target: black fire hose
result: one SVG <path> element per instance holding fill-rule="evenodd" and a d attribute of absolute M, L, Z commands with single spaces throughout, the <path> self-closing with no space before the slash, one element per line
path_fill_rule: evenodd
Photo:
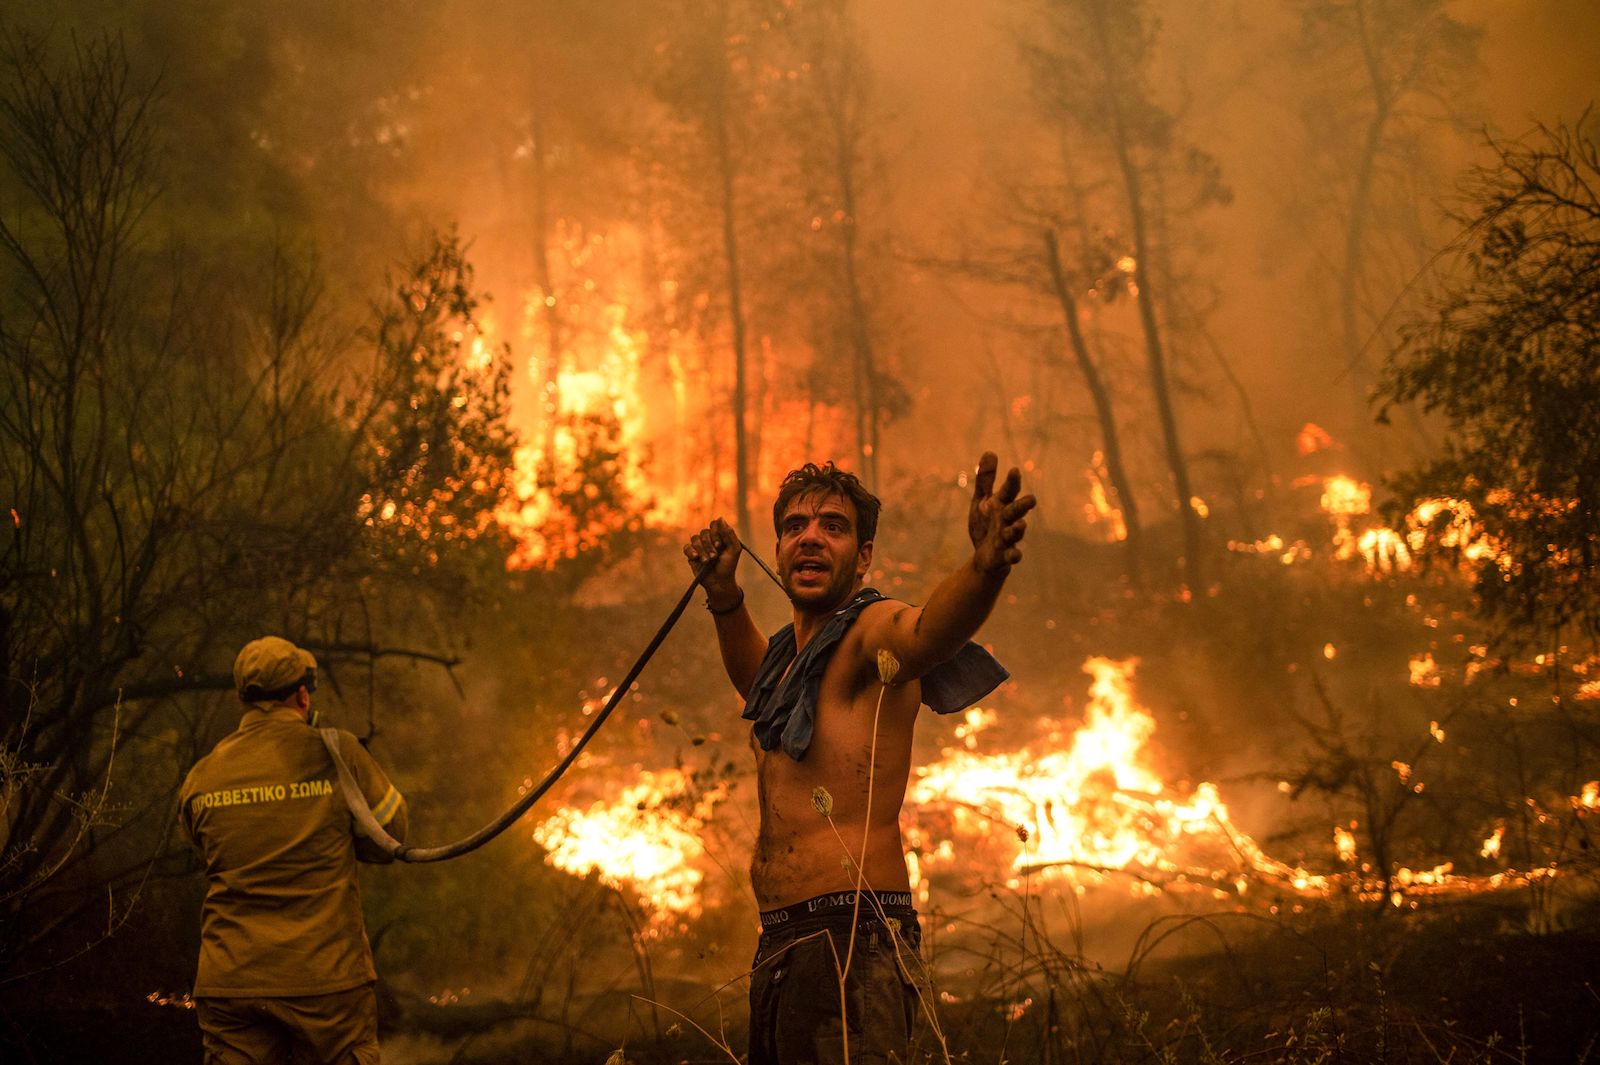
<path fill-rule="evenodd" d="M 693 578 L 672 610 L 606 703 L 565 757 L 544 778 L 496 819 L 470 835 L 452 843 L 435 847 L 409 847 L 391 837 L 376 821 L 365 799 L 338 750 L 337 731 L 330 729 L 321 730 L 324 741 L 332 755 L 346 802 L 362 833 L 395 860 L 411 863 L 443 861 L 469 853 L 494 838 L 523 816 L 565 773 L 623 698 L 685 610 L 695 589 L 714 563 L 714 558 L 696 569 Z"/>

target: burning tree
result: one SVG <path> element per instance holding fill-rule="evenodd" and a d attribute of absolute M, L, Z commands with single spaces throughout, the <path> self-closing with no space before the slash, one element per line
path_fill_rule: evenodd
<path fill-rule="evenodd" d="M 755 120 L 765 99 L 758 81 L 763 62 L 762 47 L 770 27 L 749 4 L 720 0 L 709 6 L 686 4 L 676 24 L 676 36 L 661 48 L 664 58 L 655 91 L 674 120 L 679 123 L 690 149 L 667 164 L 679 175 L 681 186 L 693 194 L 684 205 L 700 231 L 682 236 L 682 247 L 716 247 L 716 255 L 689 256 L 700 283 L 688 286 L 688 293 L 716 303 L 725 315 L 732 372 L 731 411 L 735 521 L 742 536 L 750 535 L 749 501 L 753 466 L 749 415 L 751 408 L 749 300 L 746 290 L 750 280 L 751 173 L 760 157 L 753 147 Z"/>
<path fill-rule="evenodd" d="M 507 425 L 510 364 L 505 351 L 488 350 L 480 338 L 468 344 L 479 302 L 473 287 L 473 272 L 455 234 L 435 240 L 423 257 L 392 283 L 392 296 L 378 308 L 372 379 L 379 385 L 357 422 L 368 490 L 362 494 L 359 513 L 370 524 L 387 524 L 400 535 L 398 546 L 416 571 L 438 565 L 441 550 L 453 543 L 491 542 L 505 536 L 494 513 L 509 491 L 508 476 L 516 441 Z M 348 406 L 354 411 L 363 407 L 359 399 Z"/>
<path fill-rule="evenodd" d="M 1436 551 L 1460 550 L 1461 538 L 1445 535 L 1465 517 L 1475 525 L 1478 539 L 1494 546 L 1474 561 L 1476 592 L 1485 611 L 1506 623 L 1506 637 L 1559 644 L 1566 633 L 1600 639 L 1600 441 L 1594 433 L 1600 422 L 1600 152 L 1591 113 L 1575 126 L 1540 127 L 1518 142 L 1491 142 L 1498 160 L 1472 174 L 1454 259 L 1462 272 L 1445 280 L 1427 310 L 1403 330 L 1401 344 L 1390 358 L 1381 388 L 1384 417 L 1394 404 L 1416 402 L 1445 418 L 1451 432 L 1440 457 L 1408 470 L 1394 480 L 1395 508 L 1402 514 L 1432 496 L 1456 501 L 1435 510 L 1429 545 Z"/>

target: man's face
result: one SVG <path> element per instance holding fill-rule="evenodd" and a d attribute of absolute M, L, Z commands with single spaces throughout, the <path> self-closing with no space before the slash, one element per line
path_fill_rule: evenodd
<path fill-rule="evenodd" d="M 843 604 L 864 577 L 871 563 L 872 543 L 858 543 L 854 506 L 848 499 L 837 494 L 817 491 L 801 494 L 790 501 L 779 523 L 776 553 L 779 574 L 788 595 L 797 608 L 810 611 L 830 611 Z"/>

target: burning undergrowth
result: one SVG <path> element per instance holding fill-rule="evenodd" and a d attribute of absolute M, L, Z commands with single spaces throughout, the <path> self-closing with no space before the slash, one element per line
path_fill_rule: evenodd
<path fill-rule="evenodd" d="M 1367 485 L 1328 474 L 1286 488 L 1280 530 L 1236 537 L 1212 589 L 1188 602 L 1138 594 L 1103 575 L 1121 545 L 1029 536 L 1039 571 L 1027 573 L 983 633 L 1015 678 L 961 716 L 922 719 L 902 823 L 942 1011 L 955 1041 L 987 1039 L 994 1023 L 1022 1032 L 1075 1024 L 1065 1002 L 1217 948 L 1250 955 L 1250 942 L 1321 926 L 1342 947 L 1339 930 L 1415 927 L 1454 912 L 1493 913 L 1496 927 L 1558 933 L 1580 911 L 1593 880 L 1592 840 L 1600 791 L 1593 765 L 1573 756 L 1569 728 L 1592 712 L 1593 662 L 1562 646 L 1518 654 L 1495 649 L 1454 566 L 1364 554 L 1361 542 L 1415 541 L 1419 531 L 1384 533 Z M 496 936 L 514 974 L 509 983 L 456 963 L 425 986 L 471 983 L 475 1010 L 501 998 L 592 1035 L 612 1027 L 682 1047 L 709 1045 L 687 1024 L 673 1043 L 674 1010 L 735 1045 L 756 913 L 746 871 L 754 840 L 755 780 L 735 697 L 725 690 L 705 620 L 691 611 L 603 735 L 564 783 L 503 845 L 540 869 L 518 922 Z M 573 600 L 529 630 L 530 648 L 567 633 L 543 690 L 582 692 L 578 714 L 541 714 L 541 731 L 486 749 L 472 779 L 485 783 L 494 757 L 522 772 L 560 755 L 611 690 L 613 669 L 644 641 L 657 610 L 635 593 L 685 579 L 671 533 L 663 533 L 619 566 L 596 574 Z M 873 582 L 910 600 L 949 559 L 889 540 Z M 753 578 L 748 589 L 758 621 L 772 628 L 785 616 L 775 591 Z M 418 1010 L 461 1011 L 463 1003 L 427 1004 Z"/>
<path fill-rule="evenodd" d="M 955 1016 L 983 1001 L 1027 1024 L 1042 1023 L 1076 974 L 1138 955 L 1143 933 L 1173 918 L 1368 920 L 1379 911 L 1434 913 L 1446 900 L 1482 900 L 1528 926 L 1560 927 L 1563 907 L 1585 896 L 1600 784 L 1550 746 L 1566 708 L 1587 706 L 1590 662 L 1561 648 L 1519 659 L 1491 654 L 1454 572 L 1363 550 L 1361 544 L 1415 543 L 1420 532 L 1384 533 L 1365 485 L 1331 477 L 1299 484 L 1292 496 L 1308 509 L 1291 531 L 1239 542 L 1197 625 L 1176 617 L 1193 606 L 1139 606 L 1113 587 L 1092 622 L 1065 623 L 1058 589 L 1032 585 L 998 614 L 987 635 L 1018 678 L 958 718 L 924 721 L 903 820 L 914 882 L 945 1007 Z M 737 1014 L 754 909 L 743 870 L 752 846 L 754 785 L 733 699 L 708 690 L 702 674 L 716 663 L 699 648 L 635 693 L 629 737 L 583 764 L 578 783 L 529 832 L 550 865 L 614 893 L 637 911 L 636 950 L 650 954 L 657 986 L 680 980 L 678 995 L 657 992 L 663 1005 L 704 1019 L 719 1008 Z M 902 561 L 881 576 L 915 583 L 923 566 Z M 1508 734 L 1522 757 L 1522 774 L 1511 773 Z M 782 610 L 756 593 L 760 617 Z"/>
<path fill-rule="evenodd" d="M 1169 783 L 1157 769 L 1156 720 L 1135 695 L 1136 660 L 1093 657 L 1082 668 L 1092 678 L 1082 719 L 1029 717 L 1031 730 L 996 730 L 997 710 L 976 706 L 951 730 L 953 743 L 913 770 L 904 822 L 915 891 L 923 908 L 938 908 L 936 885 L 964 894 L 998 884 L 1017 891 L 1031 874 L 1039 891 L 1084 891 L 1117 884 L 1136 893 L 1198 892 L 1215 901 L 1276 911 L 1280 899 L 1343 898 L 1415 907 L 1420 898 L 1470 894 L 1537 883 L 1558 875 L 1555 862 L 1516 868 L 1501 852 L 1505 823 L 1491 825 L 1470 865 L 1499 865 L 1490 872 L 1456 872 L 1455 862 L 1393 866 L 1384 877 L 1361 855 L 1357 821 L 1331 824 L 1317 861 L 1277 859 L 1235 819 L 1218 784 L 1204 780 L 1191 786 Z M 611 799 L 561 808 L 533 830 L 552 865 L 636 894 L 656 912 L 656 922 L 687 930 L 681 918 L 700 914 L 706 832 L 734 782 L 722 779 L 707 787 L 693 772 L 639 770 L 638 779 Z M 1541 803 L 1529 799 L 1534 821 L 1581 820 L 1600 811 L 1600 783 L 1589 781 L 1576 794 Z M 1389 766 L 1396 785 L 1420 796 L 1425 789 L 1409 763 L 1396 759 Z M 1435 721 L 1428 736 L 1441 744 L 1447 735 Z"/>

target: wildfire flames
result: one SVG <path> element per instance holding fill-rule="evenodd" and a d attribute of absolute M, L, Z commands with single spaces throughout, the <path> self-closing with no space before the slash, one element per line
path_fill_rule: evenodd
<path fill-rule="evenodd" d="M 623 527 L 682 528 L 692 513 L 730 506 L 736 478 L 718 434 L 732 430 L 725 366 L 707 358 L 696 335 L 701 326 L 678 317 L 704 313 L 702 302 L 689 311 L 676 310 L 677 284 L 667 279 L 654 295 L 618 291 L 618 281 L 600 278 L 602 259 L 636 254 L 631 237 L 569 236 L 560 243 L 575 282 L 567 295 L 530 291 L 523 299 L 519 323 L 502 338 L 490 320 L 480 325 L 486 342 L 510 339 L 517 350 L 532 352 L 519 385 L 532 401 L 520 403 L 524 444 L 514 453 L 513 498 L 494 516 L 516 541 L 510 569 L 547 568 L 598 546 Z M 791 369 L 771 336 L 758 336 L 750 344 L 750 473 L 757 484 L 775 484 L 797 455 L 846 453 L 855 447 L 853 421 L 846 407 L 785 394 L 782 385 Z M 552 353 L 547 313 L 558 305 L 563 322 L 560 349 Z"/>
<path fill-rule="evenodd" d="M 955 730 L 957 742 L 915 773 L 909 792 L 907 835 L 916 890 L 926 904 L 932 878 L 947 871 L 1020 885 L 1026 875 L 1079 890 L 1116 879 L 1143 893 L 1194 887 L 1223 898 L 1237 898 L 1262 888 L 1277 896 L 1326 897 L 1345 892 L 1361 899 L 1414 905 L 1417 897 L 1471 894 L 1551 877 L 1555 869 L 1507 870 L 1484 876 L 1456 875 L 1450 862 L 1428 869 L 1397 868 L 1387 879 L 1360 859 L 1355 822 L 1333 827 L 1333 860 L 1342 868 L 1322 873 L 1275 859 L 1235 823 L 1217 785 L 1204 781 L 1188 791 L 1171 785 L 1151 766 L 1147 747 L 1156 729 L 1155 719 L 1133 696 L 1136 661 L 1093 657 L 1083 667 L 1091 678 L 1089 705 L 1078 728 L 1051 727 L 1039 747 L 983 752 L 981 737 L 995 720 L 993 712 L 974 707 Z M 699 916 L 703 831 L 726 793 L 725 785 L 700 794 L 687 774 L 671 770 L 645 774 L 614 801 L 562 809 L 535 829 L 534 838 L 549 849 L 548 861 L 577 875 L 597 874 L 604 883 L 654 902 L 658 924 Z M 1600 809 L 1600 782 L 1591 782 L 1570 802 L 1578 812 Z M 1483 843 L 1483 857 L 1498 858 L 1503 824 Z M 993 857 L 999 847 L 999 867 L 974 867 L 975 856 Z M 1412 767 L 1396 761 L 1394 771 L 1408 783 Z"/>
<path fill-rule="evenodd" d="M 515 450 L 514 501 L 501 509 L 497 519 L 513 534 L 518 547 L 509 564 L 513 568 L 545 567 L 596 545 L 614 530 L 619 515 L 601 506 L 593 465 L 605 452 L 613 453 L 615 488 L 652 523 L 682 524 L 688 500 L 683 492 L 664 491 L 646 477 L 642 458 L 651 454 L 645 401 L 649 386 L 640 370 L 640 346 L 648 339 L 629 329 L 627 306 L 617 302 L 604 307 L 594 342 L 586 332 L 568 357 L 573 364 L 556 368 L 548 381 L 540 359 L 529 360 L 527 382 L 536 390 L 535 421 L 527 443 Z M 681 363 L 673 358 L 665 362 L 671 377 L 665 395 L 655 398 L 683 418 L 687 390 Z M 525 300 L 521 335 L 525 342 L 535 340 L 543 301 L 532 295 Z"/>
<path fill-rule="evenodd" d="M 1237 825 L 1217 785 L 1174 786 L 1154 769 L 1147 749 L 1156 721 L 1133 697 L 1135 662 L 1094 657 L 1083 665 L 1092 682 L 1082 724 L 1054 723 L 1033 746 L 983 750 L 996 713 L 975 707 L 955 729 L 955 744 L 914 773 L 904 820 L 913 880 L 925 903 L 933 881 L 950 874 L 1020 884 L 1028 879 L 1077 891 L 1114 879 L 1145 893 L 1191 888 L 1241 902 L 1253 892 L 1271 907 L 1273 898 L 1345 895 L 1412 906 L 1418 896 L 1473 893 L 1553 876 L 1552 868 L 1507 869 L 1489 876 L 1457 875 L 1449 862 L 1429 869 L 1375 869 L 1360 857 L 1359 822 L 1333 825 L 1325 872 L 1277 860 Z M 618 472 L 619 485 L 645 505 L 644 521 L 679 525 L 692 508 L 686 478 L 664 492 L 659 471 L 647 484 L 638 455 L 649 454 L 645 396 L 652 389 L 640 373 L 639 351 L 647 338 L 629 332 L 623 307 L 616 305 L 585 369 L 565 368 L 543 386 L 546 432 L 518 454 L 517 505 L 499 517 L 524 545 L 515 565 L 545 565 L 573 555 L 607 530 L 561 499 L 559 471 L 581 465 L 583 423 L 611 425 L 618 455 L 632 455 Z M 655 934 L 700 916 L 707 858 L 704 839 L 728 785 L 701 790 L 690 773 L 638 771 L 638 779 L 613 799 L 561 808 L 533 830 L 551 865 L 648 900 Z M 1396 531 L 1373 522 L 1371 486 L 1342 474 L 1298 483 L 1319 487 L 1321 508 L 1331 523 L 1331 557 L 1363 562 L 1370 575 L 1385 576 L 1410 569 L 1428 537 L 1457 550 L 1463 564 L 1501 557 L 1464 502 L 1441 499 L 1420 504 Z M 1091 462 L 1085 522 L 1111 542 L 1127 536 L 1120 513 L 1108 499 L 1100 455 Z M 1230 549 L 1295 565 L 1318 554 L 1307 542 L 1270 534 L 1252 542 L 1231 542 Z M 1410 684 L 1433 689 L 1444 680 L 1431 652 L 1410 658 Z M 1486 826 L 1481 857 L 1500 861 L 1504 825 Z M 1600 783 L 1592 782 L 1570 804 L 1581 814 L 1600 805 Z M 682 366 L 672 363 L 677 418 L 684 415 Z M 1330 441 L 1301 433 L 1302 454 L 1325 449 Z M 1402 784 L 1420 792 L 1408 764 L 1394 763 Z M 533 336 L 533 304 L 523 334 Z M 1477 661 L 1469 663 L 1462 679 L 1471 680 Z M 1437 721 L 1429 731 L 1443 743 Z"/>
<path fill-rule="evenodd" d="M 533 839 L 547 849 L 547 862 L 580 877 L 594 873 L 609 887 L 634 890 L 653 905 L 652 923 L 660 927 L 676 918 L 694 918 L 701 913 L 700 891 L 704 875 L 699 865 L 706 855 L 702 832 L 717 805 L 727 797 L 726 782 L 700 791 L 692 776 L 674 768 L 658 772 L 640 771 L 639 782 L 623 790 L 613 801 L 598 801 L 585 808 L 566 807 L 534 827 Z"/>
<path fill-rule="evenodd" d="M 1235 826 L 1216 786 L 1203 782 L 1187 793 L 1171 787 L 1148 765 L 1146 747 L 1156 728 L 1154 718 L 1132 698 L 1132 680 L 1137 662 L 1094 657 L 1083 668 L 1091 676 L 1090 699 L 1082 725 L 1068 736 L 1047 735 L 1047 750 L 1022 749 L 996 753 L 950 748 L 939 761 L 918 769 L 910 794 L 920 820 L 932 820 L 930 812 L 947 811 L 952 834 L 936 843 L 925 828 L 912 832 L 912 844 L 921 850 L 920 868 L 925 874 L 955 861 L 967 848 L 956 840 L 1005 839 L 994 831 L 998 825 L 1011 829 L 1010 877 L 1032 872 L 1081 884 L 1102 880 L 1111 873 L 1128 874 L 1141 890 L 1153 891 L 1176 884 L 1200 884 L 1222 893 L 1244 893 L 1252 877 L 1264 877 L 1302 891 L 1326 891 L 1327 879 L 1273 860 Z"/>

